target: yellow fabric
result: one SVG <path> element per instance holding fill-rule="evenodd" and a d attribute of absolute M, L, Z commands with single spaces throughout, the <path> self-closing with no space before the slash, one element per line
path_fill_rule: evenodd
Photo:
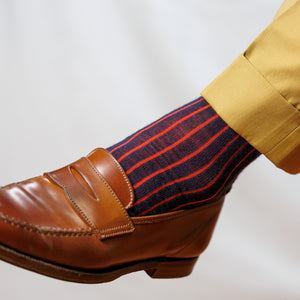
<path fill-rule="evenodd" d="M 275 17 L 276 18 L 278 17 L 288 9 L 294 4 L 298 1 L 296 0 L 285 0 L 284 2 L 278 11 Z"/>
<path fill-rule="evenodd" d="M 205 89 L 201 93 L 223 119 L 237 132 L 281 169 L 293 174 L 300 173 L 300 20 L 300 1 L 288 0 L 284 4 L 274 20 L 258 37 L 243 54 Z"/>

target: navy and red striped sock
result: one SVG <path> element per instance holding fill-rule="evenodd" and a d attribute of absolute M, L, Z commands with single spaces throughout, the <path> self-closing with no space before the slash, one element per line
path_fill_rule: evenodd
<path fill-rule="evenodd" d="M 202 96 L 168 114 L 117 144 L 107 149 L 119 162 L 127 174 L 133 186 L 135 193 L 135 202 L 133 207 L 128 210 L 130 216 L 137 216 L 158 214 L 181 209 L 193 208 L 218 199 L 229 191 L 233 182 L 242 169 L 255 159 L 260 153 L 226 124 Z"/>

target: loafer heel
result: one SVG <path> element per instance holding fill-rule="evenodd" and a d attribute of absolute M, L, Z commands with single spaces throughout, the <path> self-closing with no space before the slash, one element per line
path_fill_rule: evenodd
<path fill-rule="evenodd" d="M 186 259 L 182 259 L 170 261 L 166 261 L 159 263 L 159 264 L 156 268 L 145 270 L 146 273 L 152 278 L 177 278 L 184 277 L 190 275 L 198 258 L 197 256 L 196 258 Z"/>

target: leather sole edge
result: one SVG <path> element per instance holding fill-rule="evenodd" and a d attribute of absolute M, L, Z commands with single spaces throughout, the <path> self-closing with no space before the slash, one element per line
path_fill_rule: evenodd
<path fill-rule="evenodd" d="M 0 244 L 0 258 L 4 261 L 27 270 L 31 271 L 50 277 L 61 280 L 79 283 L 85 283 L 90 284 L 110 282 L 120 277 L 120 276 L 139 271 L 144 271 L 152 278 L 178 278 L 188 276 L 192 271 L 198 257 L 188 258 L 167 258 L 165 257 L 132 262 L 126 264 L 118 265 L 109 268 L 88 270 L 67 267 L 42 260 L 22 253 L 8 247 Z"/>

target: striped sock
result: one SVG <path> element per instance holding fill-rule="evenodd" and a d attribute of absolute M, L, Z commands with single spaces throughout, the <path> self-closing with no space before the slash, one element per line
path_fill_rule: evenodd
<path fill-rule="evenodd" d="M 229 191 L 233 182 L 241 171 L 244 168 L 258 156 L 259 152 L 227 125 L 217 114 L 204 98 L 200 97 L 168 114 L 117 144 L 107 149 L 119 162 L 127 174 L 133 186 L 135 193 L 135 204 L 128 210 L 129 216 L 137 216 L 158 214 L 176 210 L 193 208 L 218 199 Z"/>

